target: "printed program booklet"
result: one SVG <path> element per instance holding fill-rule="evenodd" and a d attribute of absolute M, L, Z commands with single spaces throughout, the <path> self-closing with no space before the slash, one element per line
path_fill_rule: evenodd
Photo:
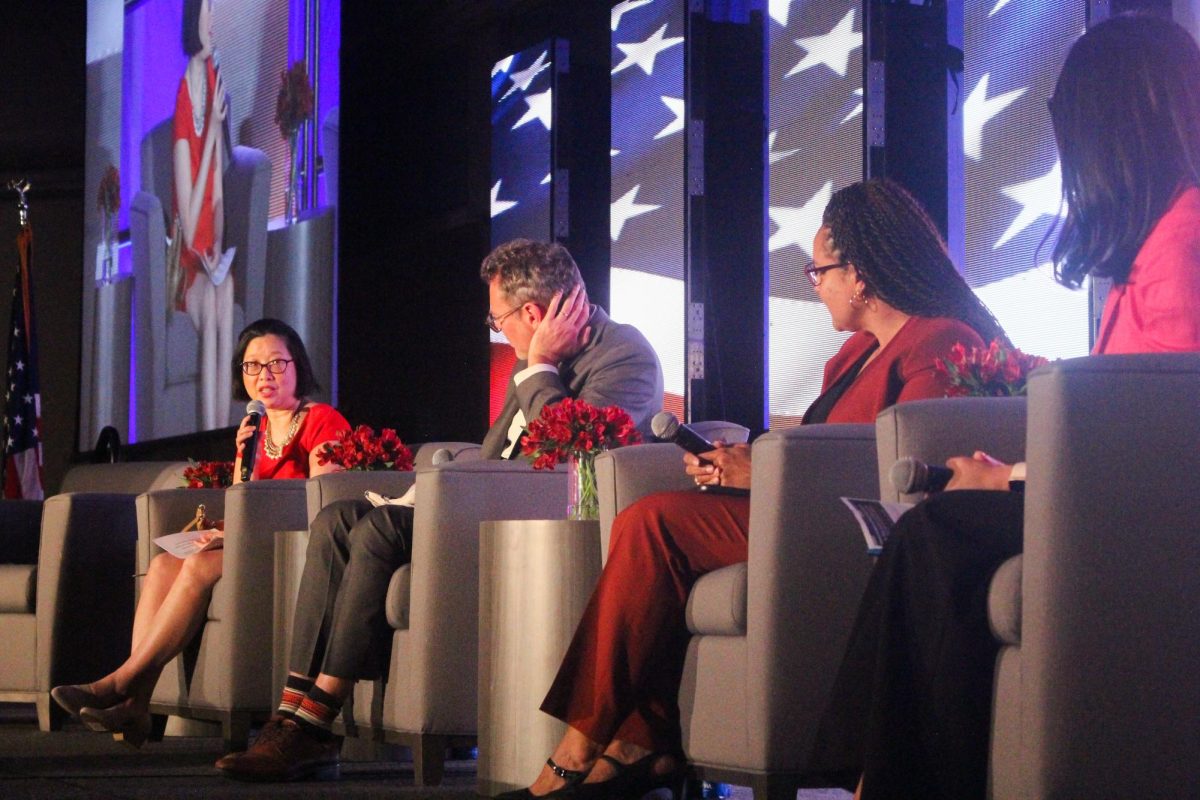
<path fill-rule="evenodd" d="M 223 548 L 223 531 L 212 529 L 189 530 L 161 536 L 153 540 L 155 544 L 177 558 L 183 559 L 195 553 Z M 205 544 L 199 543 L 199 539 L 213 534 L 217 535 Z"/>
<path fill-rule="evenodd" d="M 841 497 L 841 499 L 857 520 L 867 544 L 869 554 L 878 555 L 894 528 L 896 522 L 903 513 L 912 508 L 914 504 L 890 502 L 860 498 Z"/>

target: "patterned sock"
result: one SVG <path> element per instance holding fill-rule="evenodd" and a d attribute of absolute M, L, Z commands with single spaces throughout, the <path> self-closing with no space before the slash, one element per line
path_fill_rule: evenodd
<path fill-rule="evenodd" d="M 313 686 L 314 678 L 298 676 L 288 674 L 277 711 L 280 716 L 291 718 L 295 716 L 305 696 Z"/>
<path fill-rule="evenodd" d="M 331 726 L 341 710 L 342 700 L 330 695 L 314 685 L 303 699 L 299 708 L 295 713 L 295 720 L 307 734 L 319 740 L 326 740 L 332 736 Z"/>

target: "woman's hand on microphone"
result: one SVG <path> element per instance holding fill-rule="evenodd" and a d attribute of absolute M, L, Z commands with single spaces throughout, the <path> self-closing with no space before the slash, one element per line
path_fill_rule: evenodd
<path fill-rule="evenodd" d="M 1004 463 L 981 451 L 975 451 L 971 457 L 961 456 L 948 459 L 945 465 L 955 473 L 946 486 L 946 491 L 957 490 L 984 490 L 1007 491 L 1013 466 Z"/>
<path fill-rule="evenodd" d="M 239 458 L 244 456 L 245 442 L 255 435 L 257 427 L 250 424 L 250 415 L 244 416 L 236 433 L 235 441 L 237 454 Z"/>

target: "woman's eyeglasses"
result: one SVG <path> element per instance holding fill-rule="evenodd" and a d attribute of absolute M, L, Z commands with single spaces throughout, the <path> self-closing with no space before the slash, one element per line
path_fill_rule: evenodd
<path fill-rule="evenodd" d="M 824 273 L 830 270 L 849 266 L 849 262 L 838 262 L 833 264 L 821 266 L 816 266 L 814 261 L 810 261 L 802 270 L 814 288 L 818 286 Z"/>
<path fill-rule="evenodd" d="M 245 361 L 241 363 L 241 368 L 244 373 L 249 376 L 256 376 L 260 374 L 264 367 L 272 374 L 277 375 L 283 374 L 286 370 L 289 364 L 294 361 L 291 359 L 277 359 L 269 361 L 265 364 L 255 361 Z"/>

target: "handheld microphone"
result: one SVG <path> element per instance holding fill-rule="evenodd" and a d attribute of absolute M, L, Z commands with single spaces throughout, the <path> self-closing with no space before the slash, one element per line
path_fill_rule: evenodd
<path fill-rule="evenodd" d="M 225 116 L 222 123 L 222 128 L 226 165 L 232 164 L 233 148 L 231 134 L 231 121 L 229 111 L 229 96 L 227 90 L 225 95 L 226 101 Z M 211 57 L 215 77 L 220 75 L 220 59 L 219 50 L 213 47 Z"/>
<path fill-rule="evenodd" d="M 248 424 L 254 428 L 254 433 L 244 444 L 241 466 L 241 481 L 246 482 L 250 481 L 254 469 L 258 448 L 259 439 L 261 435 L 260 424 L 266 410 L 265 405 L 259 400 L 251 400 L 246 407 L 246 412 L 249 416 Z"/>
<path fill-rule="evenodd" d="M 894 488 L 904 494 L 923 492 L 941 492 L 953 476 L 953 471 L 945 467 L 926 464 L 912 457 L 904 457 L 895 462 L 889 471 L 889 478 Z"/>
<path fill-rule="evenodd" d="M 686 424 L 681 424 L 675 415 L 668 411 L 661 411 L 651 419 L 651 429 L 655 436 L 660 440 L 674 443 L 688 452 L 698 456 L 715 448 L 712 443 Z M 702 463 L 710 463 L 701 458 Z"/>

